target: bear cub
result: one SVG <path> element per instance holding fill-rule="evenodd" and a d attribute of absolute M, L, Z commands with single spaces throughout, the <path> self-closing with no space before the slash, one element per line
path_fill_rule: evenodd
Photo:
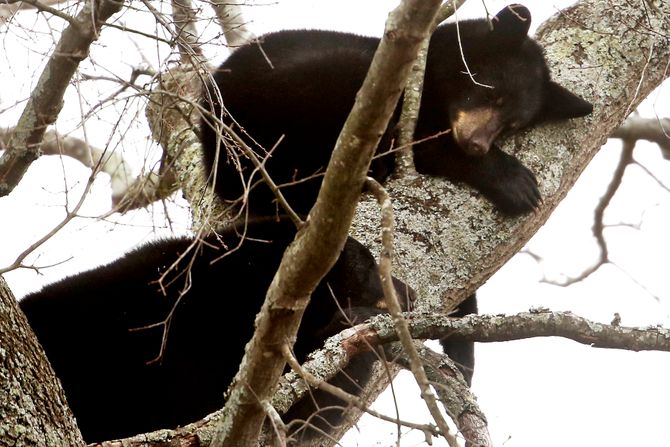
<path fill-rule="evenodd" d="M 251 160 L 227 134 L 216 129 L 216 118 L 231 127 L 256 154 L 293 209 L 300 214 L 307 214 L 315 201 L 323 174 L 340 131 L 353 105 L 380 39 L 330 31 L 294 30 L 272 33 L 234 51 L 213 75 L 214 82 L 204 88 L 202 104 L 205 111 L 201 131 L 205 164 L 219 195 L 226 201 L 241 205 L 245 190 L 250 190 L 245 204 L 252 214 L 272 215 L 279 210 L 273 194 L 264 183 Z M 527 35 L 531 20 L 530 11 L 522 5 L 511 5 L 501 10 L 490 22 L 482 18 L 439 26 L 430 40 L 423 91 L 413 149 L 416 168 L 419 173 L 463 182 L 478 190 L 503 212 L 513 215 L 527 212 L 537 207 L 541 199 L 534 175 L 513 156 L 501 151 L 495 141 L 538 123 L 583 116 L 593 111 L 591 105 L 551 80 L 542 48 Z M 400 104 L 381 140 L 369 174 L 382 182 L 394 169 L 393 140 Z"/>
<path fill-rule="evenodd" d="M 292 222 L 265 219 L 249 222 L 246 228 L 231 227 L 217 235 L 209 237 L 193 251 L 187 251 L 194 241 L 188 237 L 159 240 L 134 250 L 114 262 L 51 284 L 21 300 L 20 305 L 60 381 L 83 436 L 88 443 L 126 437 L 163 428 L 173 428 L 196 421 L 225 405 L 224 393 L 237 372 L 246 344 L 253 335 L 255 319 L 285 249 L 294 238 L 296 231 Z M 350 237 L 335 265 L 317 287 L 305 312 L 294 349 L 300 363 L 311 352 L 321 347 L 326 338 L 373 315 L 385 312 L 381 282 L 377 265 L 369 250 Z M 357 393 L 369 378 L 373 353 L 364 353 L 333 380 L 351 393 Z M 286 420 L 304 420 L 320 408 L 344 404 L 317 391 L 294 405 Z M 314 423 L 325 430 L 341 421 L 343 411 L 330 408 L 320 412 Z M 413 291 L 394 277 L 394 284 L 405 309 L 413 297 Z M 298 422 L 291 425 L 295 436 L 303 434 Z M 161 324 L 173 310 L 172 316 L 165 325 Z"/>

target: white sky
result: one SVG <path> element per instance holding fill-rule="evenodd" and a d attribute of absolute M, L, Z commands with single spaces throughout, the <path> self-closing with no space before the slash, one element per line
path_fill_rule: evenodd
<path fill-rule="evenodd" d="M 668 421 L 670 353 L 637 353 L 595 349 L 558 339 L 536 339 L 509 343 L 478 344 L 473 389 L 488 419 L 495 446 L 524 447 L 666 445 L 670 436 Z M 666 261 L 670 238 L 666 227 L 670 217 L 670 197 L 637 166 L 629 168 L 622 188 L 606 215 L 606 223 L 642 224 L 637 228 L 617 226 L 606 229 L 611 255 L 619 267 L 608 266 L 584 282 L 564 289 L 539 282 L 545 276 L 552 278 L 576 274 L 596 260 L 597 252 L 590 230 L 594 206 L 605 188 L 620 151 L 617 142 L 605 146 L 560 207 L 527 247 L 544 258 L 540 265 L 528 255 L 518 254 L 480 290 L 480 308 L 483 313 L 514 313 L 536 307 L 565 310 L 606 323 L 619 311 L 624 325 L 670 325 L 670 299 Z M 104 223 L 92 218 L 78 219 L 29 259 L 41 266 L 60 263 L 51 269 L 10 271 L 5 277 L 18 297 L 57 278 L 113 259 L 138 243 L 170 232 L 160 203 L 148 209 L 110 218 Z M 10 263 L 23 249 L 50 230 L 63 215 L 64 189 L 69 189 L 69 203 L 78 199 L 89 172 L 73 161 L 44 156 L 31 167 L 21 185 L 8 197 L 0 198 L 0 268 Z M 327 28 L 379 35 L 394 1 L 333 1 L 281 0 L 277 3 L 248 7 L 251 28 L 257 33 L 289 28 Z M 23 13 L 20 18 L 26 30 L 2 30 L 0 44 L 5 55 L 0 71 L 0 78 L 12 88 L 0 90 L 0 125 L 14 125 L 42 59 L 43 43 L 52 37 L 33 30 L 45 29 L 43 20 L 35 13 Z M 124 103 L 112 103 L 81 127 L 75 124 L 89 107 L 71 88 L 59 127 L 87 137 L 96 145 L 103 147 Z M 115 73 L 125 76 L 140 59 L 128 37 L 106 29 L 90 63 L 81 71 L 101 76 Z M 151 143 L 141 111 L 138 116 L 129 116 L 120 126 L 128 132 L 114 143 L 139 164 Z M 343 446 L 391 446 L 395 441 L 394 427 L 363 418 L 359 433 L 353 432 L 344 439 Z M 395 384 L 402 416 L 422 422 L 429 421 L 412 380 L 405 375 Z M 634 157 L 666 184 L 670 184 L 670 165 L 653 145 L 640 143 Z M 98 216 L 110 209 L 108 178 L 100 175 L 84 208 L 84 216 Z M 662 105 L 668 101 L 667 87 L 652 95 L 641 109 L 643 116 L 668 115 Z M 572 2 L 527 2 L 537 25 L 556 10 Z M 117 88 L 82 82 L 81 88 L 91 104 Z M 182 205 L 169 211 L 173 230 L 185 231 L 189 215 Z M 483 16 L 482 1 L 469 0 L 459 14 L 463 17 Z M 146 15 L 124 12 L 123 21 L 151 32 L 144 22 Z M 144 50 L 144 56 L 157 65 L 167 52 L 154 46 Z M 426 445 L 418 432 L 402 436 L 401 446 Z M 506 2 L 486 1 L 489 11 L 494 15 Z M 387 393 L 378 405 L 392 415 Z M 210 47 L 207 53 L 220 59 L 220 48 Z M 53 20 L 52 26 L 59 30 L 60 22 Z M 447 445 L 439 439 L 433 445 Z"/>

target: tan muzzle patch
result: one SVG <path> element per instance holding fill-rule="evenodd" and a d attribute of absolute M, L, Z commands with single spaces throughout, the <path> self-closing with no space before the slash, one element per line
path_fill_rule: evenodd
<path fill-rule="evenodd" d="M 493 142 L 500 133 L 502 129 L 499 111 L 493 108 L 486 107 L 467 110 L 461 110 L 457 112 L 456 117 L 452 122 L 452 129 L 454 137 L 458 145 L 466 154 L 474 156 L 483 156 L 488 152 Z"/>

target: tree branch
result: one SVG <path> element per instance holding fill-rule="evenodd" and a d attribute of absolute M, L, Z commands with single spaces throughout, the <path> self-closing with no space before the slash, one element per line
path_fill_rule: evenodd
<path fill-rule="evenodd" d="M 72 26 L 76 27 L 78 24 L 75 18 L 57 9 L 50 6 L 50 4 L 55 4 L 60 2 L 60 0 L 48 0 L 44 2 L 40 2 L 39 0 L 4 0 L 0 6 L 2 9 L 1 16 L 5 16 L 5 14 L 9 12 L 13 13 L 19 10 L 24 10 L 33 8 L 60 18 L 68 22 Z"/>
<path fill-rule="evenodd" d="M 597 348 L 620 349 L 635 351 L 670 351 L 670 329 L 659 327 L 640 328 L 598 323 L 575 315 L 570 312 L 553 312 L 546 309 L 538 309 L 514 315 L 469 315 L 459 318 L 446 318 L 441 314 L 418 313 L 408 315 L 409 328 L 413 338 L 424 339 L 437 339 L 448 335 L 459 339 L 480 342 L 497 342 L 539 337 L 562 337 Z M 379 338 L 378 343 L 396 342 L 397 336 L 389 328 L 388 316 L 376 316 L 372 321 L 370 329 L 376 333 Z"/>
<path fill-rule="evenodd" d="M 42 445 L 47 446 L 83 446 L 84 444 L 71 412 L 66 405 L 63 391 L 39 344 L 4 279 L 0 275 L 0 362 L 3 366 L 0 370 L 0 413 L 2 417 L 0 421 L 0 446 Z"/>
<path fill-rule="evenodd" d="M 436 313 L 411 312 L 406 315 L 412 337 L 418 339 L 438 339 L 445 336 L 480 342 L 496 342 L 548 336 L 557 336 L 570 339 L 593 347 L 633 350 L 670 351 L 670 330 L 658 327 L 640 328 L 598 323 L 567 312 L 556 312 L 540 309 L 513 315 L 470 315 L 459 318 L 449 318 Z M 352 356 L 367 351 L 372 347 L 396 342 L 398 338 L 391 315 L 377 315 L 368 322 L 345 330 L 329 339 L 324 348 L 316 352 L 299 370 L 309 373 L 311 385 L 320 386 L 347 365 Z M 445 356 L 420 346 L 419 351 L 431 382 L 436 388 L 450 416 L 454 419 L 465 438 L 474 445 L 491 446 L 486 427 L 486 418 L 478 407 L 456 366 Z M 216 412 L 201 421 L 176 430 L 163 430 L 118 441 L 110 441 L 94 445 L 102 447 L 131 447 L 136 446 L 165 447 L 177 445 L 191 445 L 195 442 L 202 447 L 211 445 L 212 429 L 219 421 L 222 413 Z M 306 385 L 297 372 L 289 372 L 280 382 L 280 389 L 276 396 L 291 395 L 297 400 L 307 392 Z M 402 358 L 402 348 L 398 344 L 387 347 L 388 356 L 407 367 L 407 361 Z M 275 397 L 271 404 L 282 414 L 288 409 L 281 398 Z M 414 426 L 433 435 L 439 434 L 426 425 Z M 358 401 L 350 396 L 341 396 L 353 402 Z M 383 418 L 395 422 L 393 418 Z"/>
<path fill-rule="evenodd" d="M 646 140 L 657 144 L 661 150 L 664 158 L 670 159 L 670 118 L 642 118 L 636 115 L 631 115 L 609 136 L 612 138 L 619 138 L 623 140 Z"/>
<path fill-rule="evenodd" d="M 225 418 L 213 446 L 229 446 L 248 445 L 257 440 L 264 414 L 258 402 L 270 397 L 285 365 L 283 357 L 276 347 L 289 340 L 293 340 L 311 292 L 334 263 L 345 242 L 366 174 L 375 148 L 394 109 L 421 41 L 426 36 L 439 5 L 437 1 L 406 0 L 390 14 L 385 33 L 350 115 L 345 124 L 337 142 L 315 205 L 309 215 L 308 222 L 288 249 L 268 291 L 265 303 L 257 320 L 254 336 L 248 345 L 240 370 L 234 382 L 224 410 Z"/>
<path fill-rule="evenodd" d="M 403 93 L 403 105 L 397 126 L 398 132 L 396 147 L 402 148 L 396 155 L 396 167 L 393 175 L 400 177 L 416 174 L 413 159 L 412 145 L 422 96 L 427 52 L 430 39 L 429 34 L 422 44 L 409 76 L 407 84 Z M 432 25 L 431 34 L 438 25 L 454 14 L 457 10 L 466 0 L 449 0 L 441 6 Z"/>
<path fill-rule="evenodd" d="M 248 29 L 246 20 L 243 15 L 241 5 L 224 0 L 212 0 L 211 5 L 216 15 L 218 21 L 224 33 L 228 47 L 232 50 L 238 47 L 254 40 L 256 36 Z"/>
<path fill-rule="evenodd" d="M 466 446 L 489 447 L 493 446 L 488 430 L 486 417 L 479 407 L 476 398 L 472 393 L 461 373 L 454 363 L 448 356 L 434 351 L 419 342 L 415 342 L 419 354 L 431 384 L 435 389 L 448 414 L 457 426 L 459 431 L 467 441 Z M 398 350 L 398 343 L 392 343 L 386 347 L 387 357 L 394 358 L 394 362 L 408 368 L 408 360 L 404 352 Z"/>
<path fill-rule="evenodd" d="M 544 200 L 543 206 L 534 214 L 509 219 L 497 213 L 490 204 L 470 190 L 440 179 L 421 176 L 390 181 L 385 186 L 393 198 L 396 221 L 397 276 L 410 284 L 421 298 L 419 306 L 428 310 L 449 312 L 477 289 L 513 255 L 519 251 L 548 218 L 602 144 L 633 108 L 668 76 L 665 62 L 670 58 L 670 25 L 658 1 L 651 2 L 655 6 L 643 9 L 624 0 L 582 0 L 545 23 L 537 37 L 545 49 L 554 80 L 593 103 L 595 112 L 588 117 L 538 127 L 504 142 L 504 149 L 515 154 L 536 174 Z M 352 235 L 368 246 L 380 250 L 375 230 L 379 217 L 376 202 L 366 197 L 359 206 Z M 636 23 L 644 23 L 645 30 L 636 28 Z"/>
<path fill-rule="evenodd" d="M 88 0 L 79 13 L 63 32 L 33 91 L 8 143 L 6 150 L 0 158 L 0 197 L 9 194 L 19 182 L 30 164 L 38 157 L 40 145 L 47 126 L 55 122 L 61 109 L 64 93 L 81 61 L 87 57 L 90 45 L 97 39 L 102 27 L 107 19 L 120 10 L 123 2 L 115 0 L 103 0 L 95 2 Z"/>
<path fill-rule="evenodd" d="M 45 0 L 39 3 L 35 0 L 31 2 L 27 2 L 18 0 L 0 0 L 0 27 L 5 24 L 13 15 L 19 11 L 24 10 L 38 9 L 39 6 L 43 6 L 50 7 L 47 9 L 40 9 L 47 12 L 54 8 L 50 8 L 51 4 L 59 4 L 62 0 Z M 59 10 L 57 14 L 53 14 L 58 16 L 63 13 Z M 63 18 L 68 21 L 72 16 L 67 16 L 70 18 Z"/>
<path fill-rule="evenodd" d="M 190 0 L 171 0 L 173 20 L 174 32 L 182 61 L 187 63 L 191 61 L 193 55 L 202 56 L 202 52 L 198 40 L 198 33 L 195 24 L 197 17 Z"/>

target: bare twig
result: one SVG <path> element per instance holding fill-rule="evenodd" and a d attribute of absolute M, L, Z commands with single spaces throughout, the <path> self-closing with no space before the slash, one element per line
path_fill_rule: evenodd
<path fill-rule="evenodd" d="M 176 6 L 173 0 L 173 13 L 179 16 L 170 20 L 147 0 L 141 0 L 145 7 L 149 10 L 156 20 L 173 38 L 174 42 L 179 48 L 181 58 L 183 63 L 197 63 L 201 61 L 201 52 L 197 44 L 196 33 L 193 22 L 195 14 L 191 11 L 187 10 L 190 6 L 187 0 L 176 0 L 182 2 Z M 178 23 L 174 23 L 177 19 Z"/>
<path fill-rule="evenodd" d="M 71 16 L 58 9 L 52 7 L 49 5 L 60 3 L 62 0 L 48 0 L 44 1 L 34 0 L 2 0 L 0 3 L 0 24 L 2 24 L 6 21 L 6 17 L 10 17 L 14 13 L 20 10 L 36 9 L 60 18 L 68 22 L 72 26 L 76 27 L 78 25 L 74 17 Z"/>
<path fill-rule="evenodd" d="M 92 186 L 95 176 L 93 173 L 88 180 L 85 188 L 79 199 L 71 211 L 68 209 L 66 204 L 66 216 L 55 226 L 43 236 L 29 246 L 15 258 L 15 260 L 9 265 L 0 269 L 0 275 L 17 268 L 29 268 L 22 263 L 28 255 L 29 255 L 48 240 L 59 231 L 73 219 L 76 217 L 79 210 L 83 204 Z"/>
<path fill-rule="evenodd" d="M 249 192 L 255 185 L 254 178 L 256 173 L 260 174 L 262 180 L 265 184 L 272 192 L 278 204 L 291 219 L 298 228 L 302 226 L 303 222 L 301 218 L 292 208 L 281 191 L 281 185 L 277 185 L 269 174 L 265 167 L 265 163 L 269 159 L 276 148 L 281 143 L 281 139 L 276 143 L 274 147 L 267 151 L 267 155 L 261 160 L 256 152 L 229 126 L 218 117 L 209 114 L 209 119 L 216 128 L 216 135 L 225 135 L 231 139 L 234 144 L 230 144 L 222 138 L 218 138 L 218 145 L 217 152 L 220 152 L 220 148 L 225 147 L 234 157 L 238 157 L 236 149 L 238 149 L 254 164 L 254 171 L 249 175 L 249 179 L 244 188 L 245 191 L 243 201 L 246 205 Z M 214 175 L 213 180 L 217 179 Z"/>
<path fill-rule="evenodd" d="M 605 193 L 601 198 L 594 212 L 594 222 L 592 227 L 592 231 L 598 245 L 600 253 L 597 262 L 574 277 L 564 279 L 560 281 L 550 280 L 544 277 L 540 282 L 566 287 L 576 283 L 582 281 L 597 271 L 605 264 L 611 263 L 606 239 L 604 235 L 604 214 L 611 201 L 621 185 L 626 168 L 634 161 L 632 155 L 635 145 L 635 140 L 625 140 L 621 156 L 618 164 L 614 172 L 611 180 Z"/>
<path fill-rule="evenodd" d="M 635 140 L 624 140 L 623 143 L 622 153 L 609 185 L 605 193 L 601 198 L 594 212 L 594 223 L 592 229 L 594 235 L 597 241 L 601 251 L 600 258 L 601 263 L 607 262 L 609 258 L 609 253 L 606 241 L 603 233 L 604 225 L 604 213 L 621 185 L 626 168 L 633 162 L 633 151 L 635 147 Z"/>
<path fill-rule="evenodd" d="M 670 118 L 643 118 L 637 115 L 631 115 L 611 134 L 610 138 L 619 138 L 625 140 L 646 140 L 657 144 L 661 149 L 665 158 L 670 160 Z"/>
<path fill-rule="evenodd" d="M 456 424 L 459 430 L 467 442 L 466 446 L 489 447 L 493 445 L 488 432 L 486 417 L 479 407 L 476 398 L 472 393 L 459 369 L 449 357 L 443 354 L 435 352 L 419 342 L 415 341 L 416 348 L 423 364 L 428 378 L 435 389 L 448 414 Z M 399 352 L 397 342 L 387 346 L 387 356 L 394 358 L 395 362 L 409 369 L 409 361 L 403 352 Z"/>
<path fill-rule="evenodd" d="M 407 321 L 404 319 L 395 289 L 391 272 L 393 255 L 393 247 L 394 225 L 392 204 L 389 195 L 375 179 L 368 177 L 366 184 L 375 196 L 380 205 L 382 218 L 382 248 L 379 266 L 386 303 L 397 333 L 403 347 L 408 364 L 421 391 L 421 395 L 431 415 L 445 438 L 451 447 L 457 447 L 458 443 L 455 437 L 451 434 L 447 423 L 440 412 L 436 398 L 431 389 L 426 373 L 423 368 L 423 364 L 409 333 Z"/>
<path fill-rule="evenodd" d="M 318 378 L 301 366 L 297 360 L 293 355 L 289 346 L 285 344 L 282 347 L 282 351 L 289 365 L 297 374 L 301 376 L 309 386 L 323 390 L 337 397 L 343 401 L 353 405 L 363 410 L 367 413 L 379 419 L 387 422 L 396 423 L 408 427 L 430 433 L 434 435 L 443 435 L 444 433 L 436 431 L 432 425 L 420 424 L 399 420 L 396 418 L 387 416 L 369 408 L 364 399 L 362 399 L 355 395 L 350 394 L 338 387 L 331 384 L 324 380 Z"/>

